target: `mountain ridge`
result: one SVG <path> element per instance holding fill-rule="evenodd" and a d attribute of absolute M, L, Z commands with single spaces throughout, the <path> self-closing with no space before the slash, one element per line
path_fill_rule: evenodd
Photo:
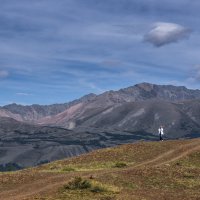
<path fill-rule="evenodd" d="M 170 85 L 158 85 L 146 83 L 143 83 L 116 91 L 108 91 L 98 95 L 92 94 L 86 95 L 81 98 L 65 104 L 60 104 L 45 106 L 36 105 L 28 106 L 24 106 L 13 104 L 0 108 L 0 155 L 2 155 L 0 159 L 0 165 L 13 163 L 23 167 L 33 166 L 43 162 L 47 162 L 65 157 L 75 156 L 95 149 L 113 146 L 119 144 L 135 142 L 139 140 L 158 140 L 158 127 L 163 124 L 164 128 L 165 138 L 195 138 L 200 136 L 200 90 L 190 90 L 182 86 L 179 87 Z M 19 154 L 16 154 L 17 150 Z"/>
<path fill-rule="evenodd" d="M 9 117 L 19 121 L 42 126 L 52 126 L 65 128 L 77 131 L 83 130 L 87 131 L 96 128 L 101 132 L 106 129 L 112 132 L 115 130 L 122 131 L 126 130 L 135 132 L 136 131 L 141 131 L 153 133 L 157 132 L 157 127 L 161 124 L 165 125 L 166 132 L 176 132 L 180 132 L 182 129 L 182 135 L 192 133 L 199 131 L 200 126 L 198 110 L 200 110 L 200 90 L 196 89 L 197 90 L 188 89 L 184 86 L 162 85 L 158 85 L 144 82 L 142 83 L 115 91 L 111 90 L 98 95 L 91 93 L 68 103 L 62 104 L 56 104 L 44 106 L 34 104 L 31 106 L 25 106 L 14 104 L 8 105 L 0 108 L 0 117 Z M 172 111 L 165 111 L 165 107 Z M 151 121 L 151 125 L 146 121 Z M 170 128 L 173 125 L 175 129 Z M 114 120 L 117 115 L 118 119 Z M 105 125 L 110 121 L 108 126 Z M 180 124 L 177 126 L 173 124 Z"/>
<path fill-rule="evenodd" d="M 74 102 L 94 99 L 95 97 L 100 96 L 107 94 L 111 94 L 119 92 L 130 92 L 130 90 L 133 90 L 137 88 L 142 89 L 148 91 L 152 90 L 154 88 L 158 89 L 159 87 L 164 88 L 170 88 L 174 90 L 175 89 L 180 90 L 193 92 L 197 94 L 197 98 L 200 98 L 200 90 L 198 89 L 189 89 L 184 86 L 165 85 L 159 85 L 145 82 L 141 82 L 143 83 L 136 84 L 132 86 L 127 87 L 117 90 L 110 90 L 105 92 L 98 95 L 94 94 L 95 93 L 90 93 L 83 96 L 78 99 L 76 99 L 67 103 L 58 103 L 47 105 L 34 104 L 25 106 L 23 105 L 14 103 L 2 106 L 0 106 L 0 108 L 9 109 L 7 110 L 11 109 L 8 107 L 17 106 L 27 107 L 36 106 L 41 106 L 47 107 L 59 105 L 74 104 Z M 195 95 L 194 95 L 189 98 L 186 99 L 194 99 L 195 97 Z"/>

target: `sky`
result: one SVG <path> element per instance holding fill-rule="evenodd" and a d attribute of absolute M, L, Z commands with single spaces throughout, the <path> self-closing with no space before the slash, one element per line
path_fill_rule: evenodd
<path fill-rule="evenodd" d="M 200 0 L 89 0 L 17 0 L 0 0 L 0 105 L 14 103 L 27 105 L 32 104 L 48 104 L 68 102 L 90 93 L 100 94 L 108 90 L 116 90 L 144 82 L 159 84 L 168 84 L 184 86 L 194 89 L 200 89 Z"/>

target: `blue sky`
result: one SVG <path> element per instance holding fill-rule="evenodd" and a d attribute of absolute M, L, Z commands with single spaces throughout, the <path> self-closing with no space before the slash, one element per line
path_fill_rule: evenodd
<path fill-rule="evenodd" d="M 200 82 L 200 0 L 194 0 L 116 0 L 33 0 L 0 0 L 0 98 L 0 106 L 15 102 L 19 104 L 31 104 L 35 103 L 46 104 L 65 102 L 78 98 L 88 93 L 101 93 L 107 90 L 115 90 L 133 85 L 140 82 L 149 82 L 159 84 L 185 85 L 190 88 L 200 88 Z"/>

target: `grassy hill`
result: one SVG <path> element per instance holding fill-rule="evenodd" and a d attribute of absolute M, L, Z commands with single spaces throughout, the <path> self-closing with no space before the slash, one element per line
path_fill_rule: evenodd
<path fill-rule="evenodd" d="M 179 200 L 196 200 L 200 199 L 200 139 L 194 139 L 190 140 L 178 140 L 158 142 L 142 142 L 134 144 L 121 145 L 113 148 L 109 148 L 95 151 L 73 158 L 54 162 L 37 167 L 16 172 L 4 173 L 0 173 L 0 199 L 5 200 L 97 200 Z"/>

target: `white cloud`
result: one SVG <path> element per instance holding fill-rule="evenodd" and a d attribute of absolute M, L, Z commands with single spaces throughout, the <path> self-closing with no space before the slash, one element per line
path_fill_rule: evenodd
<path fill-rule="evenodd" d="M 16 93 L 16 95 L 25 96 L 32 96 L 33 94 L 28 93 L 24 93 L 18 92 L 20 93 Z"/>
<path fill-rule="evenodd" d="M 4 78 L 8 76 L 9 74 L 9 72 L 5 70 L 0 70 L 0 78 Z"/>
<path fill-rule="evenodd" d="M 162 22 L 158 22 L 154 24 L 153 23 L 153 28 L 144 36 L 144 40 L 151 43 L 155 46 L 158 47 L 171 43 L 178 42 L 178 41 L 189 37 L 191 30 L 180 25 L 179 24 Z"/>

